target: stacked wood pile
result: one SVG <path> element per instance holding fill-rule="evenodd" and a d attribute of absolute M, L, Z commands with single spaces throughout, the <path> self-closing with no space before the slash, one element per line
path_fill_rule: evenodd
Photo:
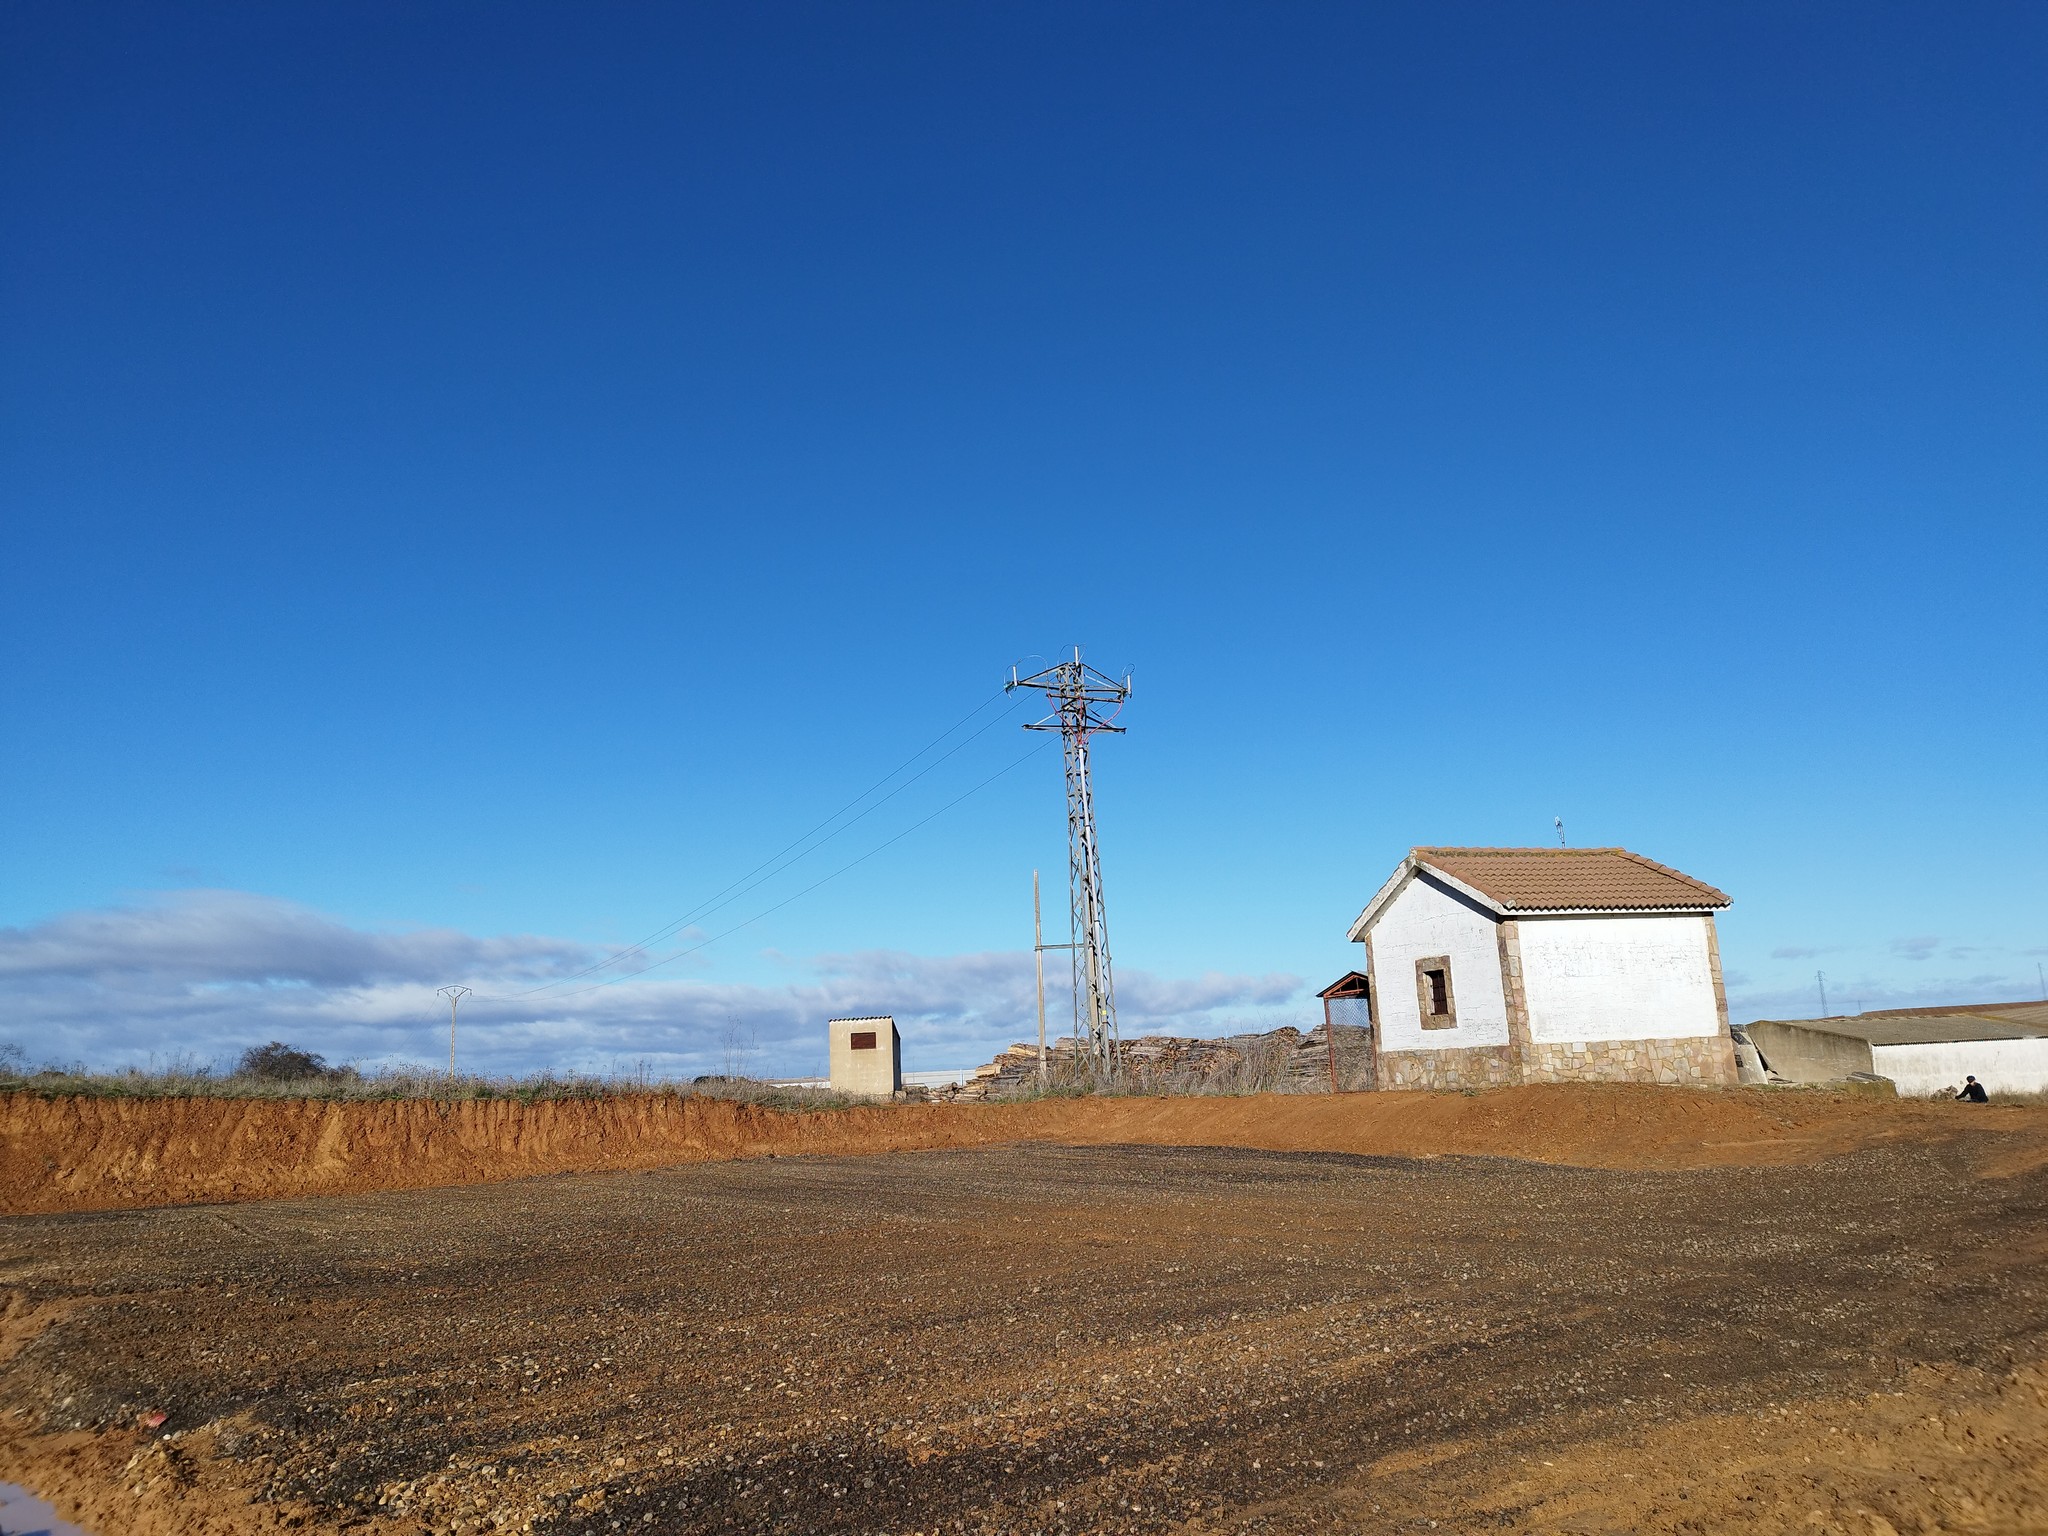
<path fill-rule="evenodd" d="M 1161 1093 L 1327 1092 L 1330 1085 L 1329 1056 L 1325 1028 L 1303 1032 L 1290 1026 L 1266 1033 L 1207 1038 L 1150 1035 L 1123 1042 L 1124 1090 Z M 960 1085 L 930 1091 L 931 1100 L 965 1102 L 1028 1096 L 1040 1090 L 1038 1047 L 1020 1043 L 1007 1048 Z M 1348 1091 L 1372 1086 L 1370 1037 L 1366 1029 L 1338 1026 L 1336 1048 L 1339 1087 Z M 1062 1036 L 1047 1047 L 1046 1080 L 1052 1090 L 1069 1090 L 1090 1086 L 1094 1078 L 1075 1038 Z"/>

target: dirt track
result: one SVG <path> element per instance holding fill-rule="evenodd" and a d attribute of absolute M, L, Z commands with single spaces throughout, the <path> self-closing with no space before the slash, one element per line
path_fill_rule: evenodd
<path fill-rule="evenodd" d="M 505 1101 L 344 1103 L 290 1100 L 61 1098 L 0 1094 L 0 1214 L 106 1209 L 474 1184 L 553 1173 L 648 1168 L 767 1155 L 846 1155 L 998 1145 L 1024 1140 L 1403 1155 L 1481 1154 L 1596 1167 L 1686 1167 L 1807 1161 L 1860 1148 L 1994 1130 L 2025 1138 L 2048 1159 L 2048 1114 L 2042 1110 L 1874 1100 L 1826 1094 L 1554 1085 L 1465 1094 L 1268 1095 L 1255 1097 L 1066 1099 L 1014 1105 L 881 1107 L 790 1114 L 713 1099 L 655 1093 L 524 1105 Z"/>
<path fill-rule="evenodd" d="M 0 1272 L 14 1288 L 0 1398 L 21 1411 L 0 1437 L 0 1471 L 60 1497 L 107 1535 L 304 1528 L 374 1532 L 1421 1531 L 2015 1532 L 2048 1530 L 2048 1183 L 2034 1137 L 1996 1134 L 1882 1146 L 1823 1163 L 1701 1169 L 1616 1171 L 1463 1157 L 1425 1161 L 1221 1150 L 1019 1147 L 901 1157 L 775 1159 L 334 1199 L 0 1222 Z"/>

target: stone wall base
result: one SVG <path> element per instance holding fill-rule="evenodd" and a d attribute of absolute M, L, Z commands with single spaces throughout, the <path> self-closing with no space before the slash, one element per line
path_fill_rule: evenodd
<path fill-rule="evenodd" d="M 1450 1048 L 1428 1051 L 1383 1052 L 1378 1056 L 1377 1087 L 1383 1090 L 1449 1090 L 1510 1085 L 1519 1080 L 1512 1046 Z"/>
<path fill-rule="evenodd" d="M 1522 1081 L 1533 1082 L 1617 1081 L 1717 1087 L 1735 1087 L 1738 1077 L 1732 1041 L 1725 1034 L 1674 1039 L 1645 1039 L 1560 1043 L 1530 1042 Z"/>
<path fill-rule="evenodd" d="M 1528 1044 L 1526 1062 L 1518 1066 L 1513 1047 L 1449 1048 L 1433 1051 L 1384 1052 L 1378 1057 L 1378 1087 L 1383 1090 L 1450 1090 L 1511 1085 L 1520 1082 L 1614 1081 L 1732 1088 L 1739 1082 L 1732 1042 L 1726 1035 L 1684 1038 Z"/>

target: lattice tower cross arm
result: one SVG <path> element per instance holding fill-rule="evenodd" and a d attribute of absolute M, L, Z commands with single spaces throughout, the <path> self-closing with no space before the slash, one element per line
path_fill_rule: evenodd
<path fill-rule="evenodd" d="M 1006 688 L 1031 688 L 1045 693 L 1054 711 L 1025 729 L 1061 732 L 1067 787 L 1070 858 L 1070 954 L 1076 1032 L 1098 1071 L 1114 1074 L 1118 1067 L 1119 1046 L 1098 837 L 1094 817 L 1088 741 L 1094 733 L 1123 733 L 1105 707 L 1121 707 L 1130 695 L 1130 676 L 1115 679 L 1085 664 L 1077 647 L 1072 658 L 1024 678 L 1014 668 Z"/>

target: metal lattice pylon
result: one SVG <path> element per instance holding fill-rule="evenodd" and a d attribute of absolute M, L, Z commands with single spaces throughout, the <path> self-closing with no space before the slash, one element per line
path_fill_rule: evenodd
<path fill-rule="evenodd" d="M 1077 646 L 1072 658 L 1027 677 L 1013 668 L 1006 689 L 1029 688 L 1043 692 L 1054 707 L 1051 715 L 1024 728 L 1061 733 L 1065 766 L 1070 846 L 1070 960 L 1072 969 L 1076 1036 L 1096 1073 L 1110 1077 L 1118 1075 L 1120 1060 L 1115 1001 L 1089 761 L 1089 737 L 1097 733 L 1123 733 L 1101 709 L 1113 705 L 1119 710 L 1132 691 L 1128 673 L 1120 681 L 1084 664 Z"/>

